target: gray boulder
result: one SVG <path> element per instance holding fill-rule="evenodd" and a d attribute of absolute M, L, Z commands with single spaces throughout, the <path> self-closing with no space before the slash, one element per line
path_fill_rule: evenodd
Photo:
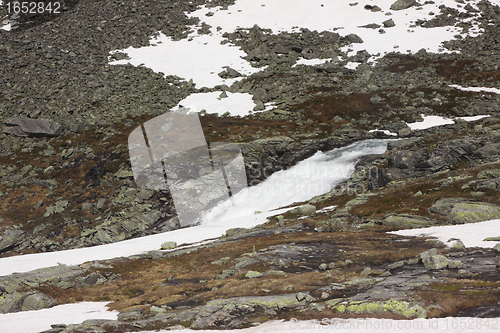
<path fill-rule="evenodd" d="M 295 208 L 290 211 L 290 213 L 296 213 L 300 215 L 310 215 L 315 213 L 316 211 L 316 207 L 312 205 L 308 204 L 307 204 Z"/>
<path fill-rule="evenodd" d="M 436 270 L 440 269 L 445 268 L 448 266 L 448 259 L 444 256 L 440 254 L 436 248 L 433 248 L 429 250 L 421 253 L 420 256 L 424 264 L 424 265 L 427 270 Z"/>
<path fill-rule="evenodd" d="M 391 10 L 396 10 L 394 11 L 406 9 L 416 5 L 418 5 L 418 3 L 414 0 L 397 0 L 397 1 L 393 3 L 390 7 Z"/>
<path fill-rule="evenodd" d="M 20 230 L 7 230 L 0 238 L 0 251 L 2 251 L 14 246 L 22 242 L 24 238 L 24 232 Z"/>
<path fill-rule="evenodd" d="M 0 297 L 0 313 L 4 313 L 2 314 L 8 313 L 17 312 L 21 310 L 23 303 L 24 299 L 31 293 L 25 292 L 15 292 L 11 294 L 6 294 Z"/>
<path fill-rule="evenodd" d="M 405 214 L 390 214 L 383 220 L 383 225 L 390 226 L 397 226 L 415 228 L 425 227 L 437 224 L 437 221 L 427 218 L 415 215 Z"/>
<path fill-rule="evenodd" d="M 12 117 L 5 120 L 4 122 L 7 126 L 4 130 L 4 134 L 11 134 L 17 136 L 28 136 L 35 137 L 52 136 L 56 136 L 60 135 L 62 131 L 62 127 L 59 123 L 53 122 L 49 120 L 43 119 L 35 119 L 15 117 Z"/>
<path fill-rule="evenodd" d="M 54 306 L 59 305 L 59 302 L 53 298 L 49 296 L 42 293 L 34 293 L 36 294 L 31 294 L 29 295 L 25 298 L 21 308 L 21 311 L 39 310 L 42 309 L 49 308 Z"/>
<path fill-rule="evenodd" d="M 482 203 L 476 202 L 478 203 L 470 202 L 472 203 L 465 202 L 455 204 L 453 208 L 448 215 L 449 221 L 456 224 L 460 224 L 471 223 L 490 220 L 500 218 L 500 207 L 492 204 Z"/>
<path fill-rule="evenodd" d="M 393 19 L 389 19 L 387 20 L 382 22 L 384 26 L 384 27 L 388 28 L 390 27 L 394 27 L 395 25 L 395 21 L 394 23 Z"/>

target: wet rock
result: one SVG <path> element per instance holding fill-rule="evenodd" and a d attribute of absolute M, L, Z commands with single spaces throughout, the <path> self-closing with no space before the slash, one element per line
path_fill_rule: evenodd
<path fill-rule="evenodd" d="M 429 270 L 438 270 L 444 268 L 446 268 L 448 263 L 448 259 L 444 256 L 440 254 L 436 248 L 434 248 L 427 251 L 421 253 L 420 256 L 423 262 L 426 269 Z"/>
<path fill-rule="evenodd" d="M 45 119 L 35 119 L 15 117 L 12 117 L 5 120 L 4 122 L 7 126 L 4 130 L 4 134 L 11 134 L 17 136 L 44 137 L 42 136 L 57 136 L 62 133 L 62 128 L 60 124 L 55 122 L 50 121 Z"/>

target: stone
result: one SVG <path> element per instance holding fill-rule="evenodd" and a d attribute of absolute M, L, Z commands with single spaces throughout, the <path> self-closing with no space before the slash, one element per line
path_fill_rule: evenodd
<path fill-rule="evenodd" d="M 244 234 L 250 231 L 249 229 L 245 228 L 231 228 L 226 231 L 226 237 L 230 237 L 239 235 Z"/>
<path fill-rule="evenodd" d="M 371 268 L 369 267 L 367 267 L 363 269 L 360 273 L 362 275 L 369 276 L 372 272 Z"/>
<path fill-rule="evenodd" d="M 363 43 L 363 41 L 358 35 L 354 34 L 349 34 L 345 36 L 346 40 L 351 43 Z"/>
<path fill-rule="evenodd" d="M 457 278 L 470 278 L 474 276 L 475 276 L 475 274 L 471 272 L 464 269 L 459 269 L 458 273 L 457 274 Z"/>
<path fill-rule="evenodd" d="M 106 199 L 104 198 L 100 198 L 97 203 L 96 206 L 97 209 L 100 210 L 103 208 L 106 202 Z"/>
<path fill-rule="evenodd" d="M 479 179 L 496 178 L 500 178 L 500 169 L 491 169 L 487 170 L 484 170 L 478 173 L 477 178 Z"/>
<path fill-rule="evenodd" d="M 37 294 L 33 294 L 29 295 L 24 299 L 21 310 L 23 311 L 38 310 L 52 307 L 60 304 L 59 303 L 59 302 L 53 298 L 45 294 L 41 293 L 35 293 Z"/>
<path fill-rule="evenodd" d="M 461 224 L 478 222 L 496 219 L 500 218 L 500 207 L 492 204 L 475 202 L 462 202 L 454 205 L 452 209 L 448 215 L 448 219 L 455 224 Z"/>
<path fill-rule="evenodd" d="M 142 310 L 140 309 L 131 309 L 133 310 L 126 311 L 118 314 L 118 320 L 123 321 L 130 321 L 139 320 L 143 318 Z"/>
<path fill-rule="evenodd" d="M 230 259 L 230 257 L 224 257 L 222 258 L 211 262 L 211 264 L 218 265 L 224 265 L 228 263 L 229 263 Z"/>
<path fill-rule="evenodd" d="M 85 125 L 82 123 L 72 123 L 69 128 L 70 131 L 75 133 L 79 133 L 81 132 L 85 129 Z"/>
<path fill-rule="evenodd" d="M 397 0 L 397 1 L 393 3 L 390 7 L 391 10 L 396 10 L 394 11 L 403 10 L 419 4 L 414 0 Z"/>
<path fill-rule="evenodd" d="M 500 243 L 497 243 L 493 248 L 496 252 L 500 252 Z"/>
<path fill-rule="evenodd" d="M 19 230 L 8 230 L 4 232 L 4 233 L 0 238 L 0 251 L 2 251 L 10 248 L 21 243 L 24 239 L 25 234 L 23 231 Z"/>
<path fill-rule="evenodd" d="M 328 267 L 329 266 L 325 263 L 323 263 L 319 265 L 318 269 L 321 270 L 326 270 Z"/>
<path fill-rule="evenodd" d="M 374 95 L 374 96 L 370 98 L 370 103 L 373 104 L 380 104 L 382 101 L 383 100 L 382 97 L 378 96 L 379 95 Z"/>
<path fill-rule="evenodd" d="M 389 19 L 387 20 L 382 22 L 384 27 L 387 28 L 394 27 L 395 25 L 395 24 L 393 20 L 394 19 Z"/>
<path fill-rule="evenodd" d="M 408 127 L 407 127 L 400 129 L 398 132 L 398 136 L 401 137 L 407 137 L 411 135 L 411 129 Z"/>
<path fill-rule="evenodd" d="M 405 265 L 405 261 L 404 260 L 400 260 L 400 261 L 395 262 L 388 265 L 386 267 L 387 270 L 392 270 L 396 269 Z"/>
<path fill-rule="evenodd" d="M 25 292 L 14 292 L 12 293 L 0 296 L 0 313 L 9 313 L 16 312 L 20 311 L 24 300 L 31 293 Z"/>
<path fill-rule="evenodd" d="M 416 215 L 404 214 L 391 214 L 386 217 L 382 223 L 387 226 L 395 226 L 404 227 L 417 228 L 435 225 L 438 223 L 436 221 L 431 219 Z"/>
<path fill-rule="evenodd" d="M 465 248 L 465 246 L 462 241 L 458 239 L 459 240 L 454 240 L 451 246 L 450 247 L 451 249 L 458 250 L 464 250 Z"/>
<path fill-rule="evenodd" d="M 448 268 L 453 269 L 459 269 L 463 267 L 463 263 L 459 260 L 449 260 L 448 263 Z"/>
<path fill-rule="evenodd" d="M 290 213 L 294 213 L 302 215 L 310 215 L 315 213 L 316 211 L 316 207 L 312 205 L 308 204 L 307 204 L 295 208 L 290 211 Z"/>
<path fill-rule="evenodd" d="M 420 256 L 424 264 L 424 265 L 427 270 L 438 270 L 447 267 L 448 263 L 448 259 L 444 256 L 440 254 L 436 248 L 431 249 L 421 253 Z"/>
<path fill-rule="evenodd" d="M 58 123 L 54 122 L 44 119 L 35 119 L 15 117 L 12 117 L 5 120 L 4 122 L 7 126 L 4 130 L 4 134 L 11 134 L 16 136 L 20 136 L 41 137 L 46 136 L 51 137 L 60 135 L 62 131 L 62 126 Z"/>
<path fill-rule="evenodd" d="M 263 274 L 257 271 L 249 271 L 245 274 L 245 278 L 248 279 L 258 278 L 262 277 Z"/>
<path fill-rule="evenodd" d="M 94 205 L 91 203 L 83 203 L 82 206 L 82 210 L 91 210 Z"/>
<path fill-rule="evenodd" d="M 161 245 L 161 249 L 164 250 L 168 250 L 173 249 L 177 247 L 177 243 L 172 241 L 168 241 L 166 242 L 165 242 Z"/>
<path fill-rule="evenodd" d="M 155 306 L 152 306 L 149 310 L 149 314 L 152 314 L 154 316 L 163 315 L 167 313 L 167 311 L 166 309 Z"/>

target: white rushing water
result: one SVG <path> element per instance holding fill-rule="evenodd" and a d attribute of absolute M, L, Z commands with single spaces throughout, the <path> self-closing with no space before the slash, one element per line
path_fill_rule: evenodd
<path fill-rule="evenodd" d="M 346 179 L 354 172 L 356 164 L 362 156 L 369 154 L 383 154 L 387 148 L 387 143 L 391 139 L 373 139 L 357 142 L 351 145 L 326 152 L 319 151 L 314 155 L 289 169 L 277 171 L 262 183 L 245 189 L 235 195 L 229 200 L 220 204 L 211 210 L 205 217 L 205 221 L 226 220 L 252 215 L 257 211 L 264 212 L 298 202 L 305 201 L 315 196 L 328 192 L 337 184 Z"/>

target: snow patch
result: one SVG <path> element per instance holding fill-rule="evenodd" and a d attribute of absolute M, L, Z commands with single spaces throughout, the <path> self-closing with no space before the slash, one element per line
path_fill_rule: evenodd
<path fill-rule="evenodd" d="M 488 92 L 493 93 L 500 94 L 500 89 L 496 88 L 480 87 L 465 87 L 458 85 L 448 85 L 451 87 L 460 90 L 464 91 L 481 92 Z"/>
<path fill-rule="evenodd" d="M 17 333 L 35 333 L 51 329 L 51 324 L 78 324 L 86 320 L 95 319 L 102 319 L 117 320 L 118 311 L 107 311 L 106 302 L 82 302 L 80 303 L 68 304 L 56 306 L 51 308 L 34 311 L 27 311 L 5 314 L 0 314 L 0 320 L 2 332 Z"/>
<path fill-rule="evenodd" d="M 424 114 L 420 115 L 425 119 L 421 122 L 409 123 L 406 124 L 410 127 L 411 130 L 422 130 L 437 126 L 440 126 L 450 124 L 454 124 L 454 121 L 450 119 L 439 116 L 425 116 Z"/>
<path fill-rule="evenodd" d="M 234 93 L 226 92 L 227 96 L 228 97 L 222 98 L 220 96 L 222 92 L 218 92 L 198 93 L 192 94 L 180 102 L 174 109 L 178 109 L 181 107 L 188 107 L 192 111 L 196 112 L 204 110 L 209 114 L 217 114 L 222 115 L 227 112 L 234 116 L 243 116 L 248 115 L 256 105 L 252 99 L 252 95 L 247 93 Z"/>
<path fill-rule="evenodd" d="M 458 225 L 435 226 L 435 227 L 422 228 L 396 231 L 389 233 L 405 236 L 432 236 L 437 238 L 446 244 L 450 238 L 456 238 L 461 240 L 466 247 L 475 247 L 492 248 L 499 242 L 483 241 L 486 237 L 496 236 L 500 235 L 500 219 L 496 219 L 494 220 Z"/>

